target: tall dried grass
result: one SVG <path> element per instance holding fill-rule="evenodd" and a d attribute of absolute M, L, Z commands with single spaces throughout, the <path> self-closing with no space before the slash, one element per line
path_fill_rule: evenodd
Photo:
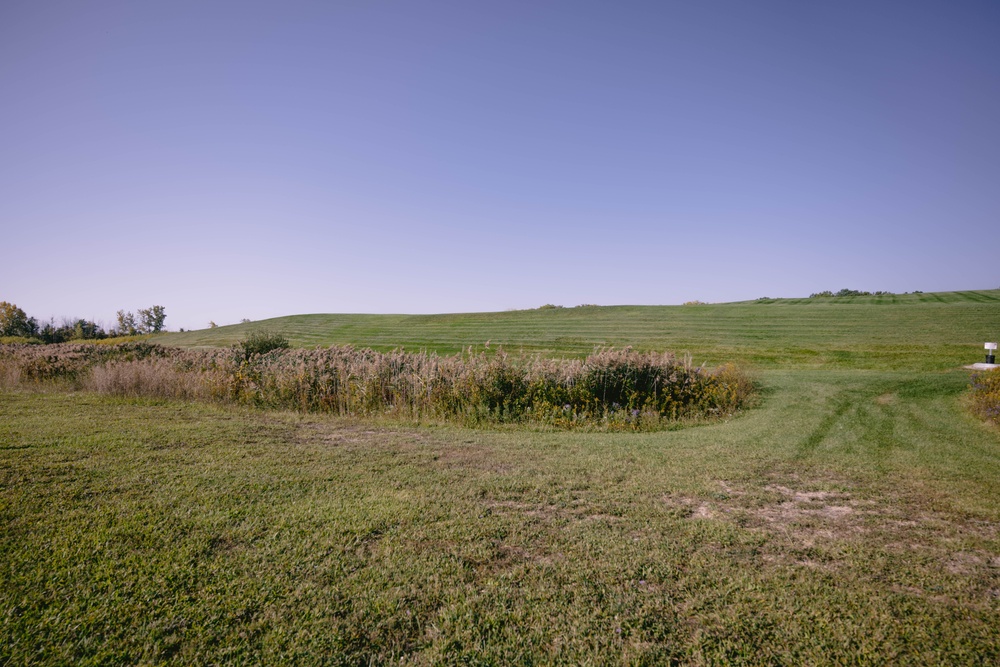
<path fill-rule="evenodd" d="M 467 424 L 530 423 L 566 428 L 621 430 L 647 430 L 668 426 L 682 420 L 707 419 L 729 415 L 747 405 L 755 395 L 754 383 L 734 366 L 711 370 L 695 366 L 668 353 L 640 353 L 630 350 L 603 349 L 581 361 L 510 356 L 501 350 L 494 353 L 466 353 L 445 357 L 396 351 L 384 353 L 349 346 L 298 350 L 276 349 L 263 354 L 248 354 L 242 347 L 229 350 L 184 350 L 134 342 L 115 346 L 74 345 L 4 346 L 0 351 L 0 377 L 9 385 L 54 381 L 105 394 L 218 400 L 264 407 L 359 416 L 388 416 L 409 420 L 449 420 Z"/>
<path fill-rule="evenodd" d="M 12 364 L 6 364 L 0 359 L 0 390 L 10 390 L 20 386 L 21 371 L 19 366 Z"/>
<path fill-rule="evenodd" d="M 984 420 L 1000 425 L 1000 370 L 993 369 L 974 374 L 970 381 L 969 401 L 972 412 Z"/>
<path fill-rule="evenodd" d="M 197 374 L 181 370 L 175 361 L 167 359 L 146 359 L 129 361 L 114 361 L 92 367 L 89 373 L 82 380 L 82 388 L 104 394 L 131 397 L 180 398 L 187 399 L 210 398 L 210 392 L 202 377 Z"/>

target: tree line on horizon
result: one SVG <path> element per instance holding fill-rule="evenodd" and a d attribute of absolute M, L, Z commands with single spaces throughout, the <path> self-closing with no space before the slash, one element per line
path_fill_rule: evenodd
<path fill-rule="evenodd" d="M 38 319 L 27 315 L 24 310 L 12 303 L 0 300 L 0 338 L 24 339 L 25 342 L 39 342 L 47 344 L 53 344 L 79 340 L 97 340 L 121 336 L 131 336 L 158 333 L 164 330 L 165 310 L 163 306 L 155 305 L 145 309 L 140 309 L 135 313 L 122 310 L 117 311 L 117 325 L 106 329 L 92 320 L 64 318 L 60 325 L 56 325 L 54 318 L 43 324 L 39 323 Z"/>
<path fill-rule="evenodd" d="M 863 296 L 890 296 L 896 294 L 890 291 L 879 291 L 871 292 L 844 288 L 835 293 L 829 290 L 810 294 L 810 298 L 825 297 L 840 297 Z M 918 290 L 913 292 L 915 294 L 921 294 L 922 292 Z"/>

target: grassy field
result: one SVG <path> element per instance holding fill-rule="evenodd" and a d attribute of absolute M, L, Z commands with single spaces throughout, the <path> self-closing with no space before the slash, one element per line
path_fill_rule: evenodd
<path fill-rule="evenodd" d="M 659 433 L 609 434 L 472 430 L 357 421 L 172 401 L 114 399 L 81 392 L 5 391 L 0 401 L 0 665 L 157 663 L 192 664 L 902 664 L 975 665 L 1000 663 L 1000 432 L 970 417 L 962 407 L 969 374 L 957 366 L 980 360 L 982 342 L 1000 337 L 1000 291 L 900 297 L 663 308 L 587 308 L 448 317 L 308 316 L 280 319 L 282 330 L 301 345 L 333 342 L 450 350 L 491 341 L 566 354 L 589 351 L 593 342 L 679 347 L 713 364 L 722 352 L 752 359 L 764 391 L 762 406 L 724 423 Z M 240 331 L 221 329 L 162 338 L 162 342 L 221 345 Z M 357 326 L 349 339 L 342 328 L 322 334 L 322 318 Z"/>
<path fill-rule="evenodd" d="M 300 315 L 190 332 L 165 334 L 155 340 L 167 345 L 192 346 L 225 346 L 237 342 L 253 329 L 282 333 L 296 346 L 350 344 L 382 350 L 403 347 L 412 351 L 429 350 L 450 354 L 469 346 L 505 346 L 508 351 L 583 356 L 604 345 L 691 353 L 699 363 L 732 359 L 765 367 L 789 367 L 935 370 L 980 360 L 977 355 L 984 342 L 1000 336 L 1000 290 L 865 297 L 794 299 L 692 306 L 633 306 L 589 307 L 449 315 Z"/>

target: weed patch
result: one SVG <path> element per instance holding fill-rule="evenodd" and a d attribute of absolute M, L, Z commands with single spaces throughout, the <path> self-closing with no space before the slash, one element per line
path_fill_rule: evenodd
<path fill-rule="evenodd" d="M 971 411 L 981 418 L 994 424 L 1000 424 L 1000 371 L 993 370 L 974 374 L 970 380 L 969 401 Z"/>
<path fill-rule="evenodd" d="M 289 350 L 287 340 L 270 334 L 259 334 L 228 350 L 181 350 L 139 341 L 112 346 L 78 345 L 0 346 L 0 380 L 5 386 L 56 383 L 118 396 L 211 399 L 268 408 L 414 421 L 453 421 L 469 425 L 528 424 L 559 429 L 622 431 L 650 431 L 729 416 L 752 403 L 757 392 L 753 381 L 733 364 L 710 370 L 670 354 L 604 349 L 582 360 L 560 360 L 470 352 L 449 357 L 396 351 L 384 353 L 349 346 L 309 350 Z"/>

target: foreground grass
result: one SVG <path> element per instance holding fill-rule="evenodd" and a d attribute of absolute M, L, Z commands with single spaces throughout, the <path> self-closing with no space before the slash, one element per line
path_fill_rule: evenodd
<path fill-rule="evenodd" d="M 284 334 L 296 347 L 351 344 L 386 351 L 399 347 L 453 354 L 469 346 L 502 345 L 509 351 L 585 357 L 597 346 L 632 346 L 640 350 L 687 352 L 699 363 L 717 364 L 730 360 L 765 368 L 859 368 L 879 370 L 938 370 L 980 361 L 983 343 L 1000 336 L 1000 290 L 976 291 L 861 297 L 794 299 L 692 306 L 613 306 L 445 315 L 361 315 L 353 314 L 300 315 L 198 331 L 160 335 L 154 339 L 164 345 L 225 347 L 237 342 L 250 331 L 263 330 Z"/>
<path fill-rule="evenodd" d="M 0 664 L 110 663 L 559 664 L 984 664 L 1000 662 L 1000 504 L 1000 434 L 964 415 L 959 401 L 968 377 L 962 372 L 796 371 L 762 372 L 767 393 L 763 407 L 731 422 L 673 432 L 628 435 L 469 431 L 456 428 L 393 427 L 299 415 L 255 413 L 180 402 L 122 401 L 78 393 L 0 392 Z"/>

